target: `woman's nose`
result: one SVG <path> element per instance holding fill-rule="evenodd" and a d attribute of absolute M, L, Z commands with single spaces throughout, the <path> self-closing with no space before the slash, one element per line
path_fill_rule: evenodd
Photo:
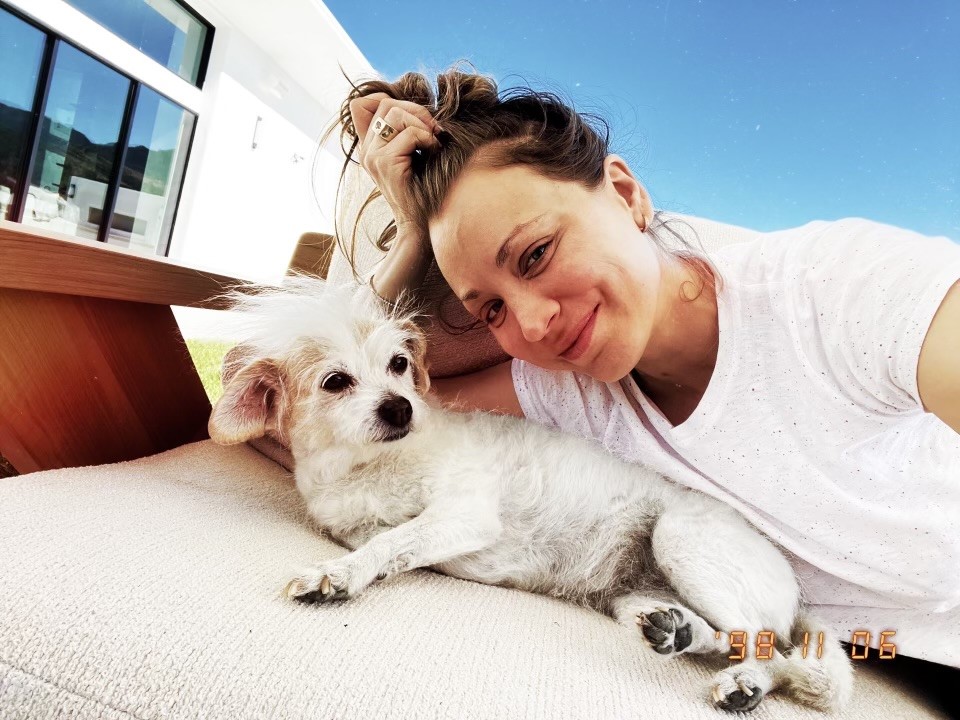
<path fill-rule="evenodd" d="M 527 297 L 514 302 L 514 313 L 523 336 L 526 341 L 532 343 L 541 341 L 547 334 L 551 322 L 556 313 L 557 304 L 543 298 Z"/>

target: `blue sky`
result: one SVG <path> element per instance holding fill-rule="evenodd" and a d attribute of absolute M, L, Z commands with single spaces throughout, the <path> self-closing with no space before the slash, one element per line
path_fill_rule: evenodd
<path fill-rule="evenodd" d="M 378 72 L 391 79 L 408 70 L 437 71 L 464 57 L 505 87 L 523 82 L 564 92 L 579 109 L 602 113 L 612 125 L 612 150 L 624 155 L 659 207 L 764 230 L 796 226 L 811 220 L 859 216 L 960 240 L 960 5 L 953 0 L 923 0 L 917 3 L 844 0 L 669 0 L 638 2 L 619 0 L 555 0 L 549 2 L 378 0 L 326 0 L 326 4 Z"/>

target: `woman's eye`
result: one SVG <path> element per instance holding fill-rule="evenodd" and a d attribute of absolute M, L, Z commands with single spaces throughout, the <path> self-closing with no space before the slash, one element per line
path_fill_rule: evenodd
<path fill-rule="evenodd" d="M 499 315 L 503 305 L 504 304 L 500 299 L 489 304 L 484 311 L 482 319 L 486 324 L 490 325 L 496 322 L 496 320 Z"/>
<path fill-rule="evenodd" d="M 322 381 L 321 386 L 325 391 L 332 392 L 339 392 L 349 388 L 354 384 L 353 378 L 345 373 L 336 372 L 329 375 Z"/>
<path fill-rule="evenodd" d="M 552 242 L 547 242 L 536 247 L 527 257 L 524 263 L 523 272 L 526 272 L 543 257 L 549 247 Z"/>
<path fill-rule="evenodd" d="M 395 355 L 390 362 L 389 367 L 392 372 L 398 375 L 402 375 L 406 370 L 408 366 L 408 362 L 407 358 L 401 355 Z"/>

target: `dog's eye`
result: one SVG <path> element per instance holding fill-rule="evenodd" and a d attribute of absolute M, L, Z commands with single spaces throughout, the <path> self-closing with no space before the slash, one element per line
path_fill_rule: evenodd
<path fill-rule="evenodd" d="M 401 355 L 396 355 L 391 359 L 389 367 L 391 371 L 401 376 L 406 370 L 408 366 L 408 362 L 407 358 Z"/>
<path fill-rule="evenodd" d="M 346 374 L 337 372 L 329 375 L 321 382 L 321 387 L 328 392 L 338 392 L 346 389 L 350 387 L 354 384 L 353 378 Z"/>

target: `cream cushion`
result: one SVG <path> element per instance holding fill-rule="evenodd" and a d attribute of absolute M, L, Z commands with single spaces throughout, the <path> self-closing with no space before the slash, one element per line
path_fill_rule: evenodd
<path fill-rule="evenodd" d="M 248 445 L 220 447 L 207 440 L 129 463 L 37 473 L 4 480 L 0 488 L 0 716 L 6 720 L 53 718 L 195 718 L 239 720 L 269 718 L 576 718 L 654 717 L 683 720 L 724 717 L 706 701 L 709 679 L 726 661 L 687 657 L 665 662 L 640 646 L 639 639 L 604 616 L 544 597 L 452 579 L 427 571 L 415 571 L 375 585 L 355 599 L 332 605 L 306 606 L 277 597 L 297 567 L 346 552 L 310 527 L 289 473 Z M 839 718 L 947 718 L 886 667 L 858 663 L 854 702 Z M 773 694 L 751 716 L 781 720 L 823 716 Z"/>

